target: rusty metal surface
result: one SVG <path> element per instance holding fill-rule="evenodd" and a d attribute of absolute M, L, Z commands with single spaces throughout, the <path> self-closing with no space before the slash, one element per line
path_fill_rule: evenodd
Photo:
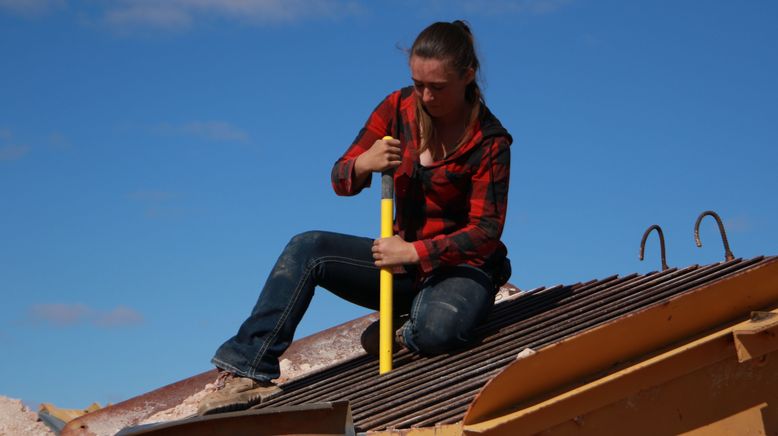
<path fill-rule="evenodd" d="M 332 403 L 322 403 L 236 412 L 194 417 L 173 422 L 141 426 L 121 431 L 117 436 L 163 435 L 168 436 L 227 435 L 234 436 L 295 435 L 303 434 L 312 436 L 339 435 L 355 435 L 348 401 Z"/>
<path fill-rule="evenodd" d="M 476 393 L 497 373 L 514 361 L 518 353 L 528 347 L 536 350 L 651 305 L 662 304 L 677 295 L 743 272 L 776 259 L 762 257 L 749 260 L 735 260 L 702 267 L 693 266 L 642 275 L 634 274 L 623 277 L 614 276 L 584 283 L 532 290 L 495 306 L 488 320 L 478 331 L 480 342 L 470 348 L 441 356 L 421 357 L 400 349 L 394 356 L 394 369 L 389 375 L 376 375 L 377 359 L 367 356 L 360 356 L 310 376 L 291 381 L 283 386 L 284 392 L 263 406 L 274 407 L 325 401 L 350 401 L 356 431 L 366 431 L 426 427 L 460 421 Z"/>
<path fill-rule="evenodd" d="M 325 371 L 329 367 L 337 366 L 337 372 L 343 372 L 355 366 L 353 359 L 366 355 L 359 342 L 362 331 L 370 324 L 378 319 L 378 313 L 372 313 L 293 342 L 280 360 L 283 377 L 277 381 L 283 383 L 308 374 L 308 381 L 325 380 L 332 375 L 332 371 Z M 208 371 L 116 404 L 69 422 L 63 431 L 62 435 L 112 435 L 123 428 L 135 425 L 156 413 L 178 405 L 186 398 L 201 390 L 216 377 L 216 371 Z M 499 290 L 495 303 L 507 302 L 518 297 L 521 292 L 516 286 L 508 283 Z M 317 401 L 314 397 L 311 401 Z"/>
<path fill-rule="evenodd" d="M 438 425 L 430 427 L 418 428 L 390 429 L 382 431 L 365 433 L 370 436 L 463 436 L 463 429 L 461 423 L 455 423 L 457 424 Z"/>
<path fill-rule="evenodd" d="M 216 371 L 212 370 L 158 389 L 142 396 L 133 398 L 109 407 L 104 408 L 71 421 L 66 425 L 61 434 L 65 436 L 76 435 L 110 435 L 114 434 L 123 427 L 135 424 L 145 417 L 157 412 L 179 404 L 186 398 L 202 389 L 207 384 L 214 380 L 216 376 Z"/>
<path fill-rule="evenodd" d="M 760 257 L 748 260 L 737 259 L 701 267 L 696 265 L 681 269 L 674 268 L 642 275 L 612 276 L 583 283 L 535 289 L 529 292 L 507 291 L 477 333 L 480 342 L 468 348 L 440 356 L 422 357 L 400 349 L 393 356 L 393 372 L 381 376 L 377 375 L 378 359 L 365 355 L 358 343 L 361 330 L 376 318 L 373 314 L 296 342 L 284 357 L 292 356 L 288 370 L 298 368 L 302 371 L 282 385 L 283 392 L 261 407 L 286 407 L 313 403 L 346 401 L 350 403 L 356 432 L 365 432 L 427 428 L 460 422 L 472 400 L 488 381 L 516 359 L 517 354 L 527 348 L 537 350 L 652 305 L 665 303 L 672 297 L 750 270 L 777 259 Z M 174 396 L 168 387 L 103 410 L 104 416 L 84 417 L 69 434 L 86 434 L 104 424 L 114 425 L 113 432 L 94 432 L 94 434 L 112 434 L 125 426 L 132 425 L 159 410 L 138 412 L 131 404 L 157 401 Z M 316 359 L 317 352 L 339 363 L 329 366 Z M 322 337 L 343 339 L 336 345 L 319 346 L 326 341 Z M 132 420 L 125 419 L 116 427 L 116 418 L 123 419 L 121 413 L 132 415 Z"/>
<path fill-rule="evenodd" d="M 211 370 L 100 410 L 69 422 L 62 432 L 63 436 L 78 435 L 112 435 L 123 428 L 135 425 L 156 413 L 178 405 L 186 398 L 200 391 L 216 378 L 216 370 Z M 330 366 L 342 364 L 348 366 L 349 360 L 365 354 L 358 339 L 365 327 L 377 319 L 377 314 L 370 314 L 304 338 L 294 342 L 280 360 L 283 377 L 282 382 L 319 371 Z"/>

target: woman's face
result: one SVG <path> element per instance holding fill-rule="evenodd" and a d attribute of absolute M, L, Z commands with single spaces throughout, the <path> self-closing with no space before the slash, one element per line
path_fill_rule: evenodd
<path fill-rule="evenodd" d="M 463 114 L 463 109 L 465 105 L 465 90 L 468 84 L 474 80 L 474 71 L 471 67 L 465 74 L 461 75 L 448 66 L 449 62 L 433 58 L 424 58 L 413 55 L 410 59 L 410 67 L 416 96 L 421 99 L 424 107 L 433 118 L 445 120 L 447 118 L 455 119 Z"/>

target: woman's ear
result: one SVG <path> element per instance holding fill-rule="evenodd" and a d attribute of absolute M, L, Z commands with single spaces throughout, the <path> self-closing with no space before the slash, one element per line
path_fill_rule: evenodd
<path fill-rule="evenodd" d="M 468 68 L 465 74 L 465 80 L 467 84 L 468 84 L 472 83 L 475 79 L 475 70 L 471 67 L 469 68 Z"/>

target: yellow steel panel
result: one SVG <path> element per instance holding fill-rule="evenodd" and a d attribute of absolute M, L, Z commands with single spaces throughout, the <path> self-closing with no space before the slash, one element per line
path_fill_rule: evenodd
<path fill-rule="evenodd" d="M 688 436 L 713 436 L 736 435 L 775 435 L 776 431 L 768 431 L 765 426 L 764 414 L 769 405 L 763 402 L 754 406 L 712 422 L 686 432 L 679 433 L 679 435 Z"/>
<path fill-rule="evenodd" d="M 778 434 L 778 415 L 776 411 L 778 404 L 778 353 L 771 353 L 765 366 L 738 363 L 735 355 L 676 379 L 631 394 L 618 401 L 592 411 L 574 416 L 555 426 L 549 427 L 538 433 L 547 436 L 575 435 L 580 436 L 621 435 L 640 436 L 671 435 L 773 435 Z M 518 430 L 517 436 L 526 434 Z"/>
<path fill-rule="evenodd" d="M 550 434 L 676 434 L 681 431 L 688 431 L 732 416 L 765 398 L 778 396 L 778 369 L 778 354 L 774 353 L 770 368 L 760 368 L 767 365 L 766 360 L 760 361 L 758 365 L 747 364 L 738 366 L 733 339 L 734 332 L 757 328 L 754 323 L 747 321 L 721 330 L 665 352 L 579 387 L 565 391 L 545 401 L 474 424 L 465 425 L 465 434 L 513 435 L 542 433 Z M 636 397 L 645 396 L 647 392 L 654 392 L 643 405 L 636 406 Z M 682 417 L 679 423 L 669 420 L 668 415 Z M 658 396 L 670 396 L 662 401 L 649 401 Z M 674 386 L 676 390 L 671 396 L 666 386 Z M 735 400 L 724 400 L 723 397 L 736 397 Z M 748 414 L 741 419 L 753 420 Z M 676 409 L 666 409 L 672 403 Z M 678 415 L 669 413 L 677 409 Z M 608 410 L 599 414 L 598 409 Z"/>
<path fill-rule="evenodd" d="M 463 421 L 465 427 L 536 404 L 558 392 L 568 390 L 621 362 L 628 361 L 721 324 L 746 319 L 750 311 L 762 309 L 778 303 L 778 259 L 742 272 L 728 278 L 713 282 L 694 291 L 676 296 L 661 304 L 655 305 L 554 344 L 529 357 L 516 361 L 487 383 L 471 405 Z"/>
<path fill-rule="evenodd" d="M 735 345 L 739 362 L 745 362 L 773 351 L 778 347 L 778 340 L 776 340 L 776 334 L 778 334 L 778 315 L 771 312 L 756 312 L 752 314 L 752 321 L 744 327 L 740 328 L 734 332 Z"/>

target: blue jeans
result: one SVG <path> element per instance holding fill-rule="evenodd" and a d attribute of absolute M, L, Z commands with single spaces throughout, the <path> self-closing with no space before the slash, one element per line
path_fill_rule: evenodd
<path fill-rule="evenodd" d="M 373 239 L 328 232 L 311 231 L 293 237 L 284 250 L 272 270 L 250 315 L 243 323 L 236 334 L 218 348 L 211 362 L 217 367 L 254 380 L 267 381 L 280 377 L 279 358 L 291 343 L 295 330 L 311 300 L 317 285 L 351 302 L 378 311 L 380 300 L 379 269 L 374 264 L 371 250 Z M 425 354 L 437 354 L 462 346 L 470 341 L 473 330 L 488 314 L 493 304 L 495 289 L 490 275 L 478 268 L 464 265 L 456 267 L 443 268 L 419 283 L 414 269 L 394 276 L 394 314 L 409 314 L 408 321 L 400 328 L 405 344 L 411 350 Z"/>

